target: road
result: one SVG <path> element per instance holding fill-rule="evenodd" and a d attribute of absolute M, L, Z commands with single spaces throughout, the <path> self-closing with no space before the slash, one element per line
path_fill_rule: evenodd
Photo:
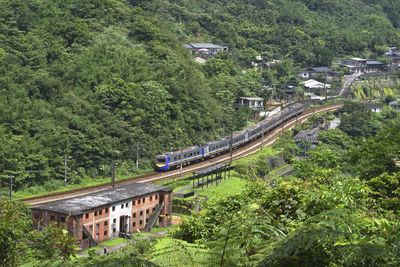
<path fill-rule="evenodd" d="M 350 86 L 356 78 L 357 78 L 362 74 L 360 73 L 355 73 L 357 74 L 345 75 L 344 74 L 343 80 L 342 87 L 339 94 L 340 96 L 344 96 L 345 93 L 349 93 L 347 92 Z"/>

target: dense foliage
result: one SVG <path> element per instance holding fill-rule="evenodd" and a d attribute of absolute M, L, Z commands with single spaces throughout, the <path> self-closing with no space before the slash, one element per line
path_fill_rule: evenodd
<path fill-rule="evenodd" d="M 64 156 L 68 158 L 68 183 L 79 183 L 82 177 L 109 174 L 111 159 L 117 160 L 126 174 L 135 172 L 136 144 L 140 144 L 140 166 L 149 167 L 157 153 L 204 142 L 245 125 L 247 111 L 233 112 L 231 105 L 238 96 L 260 96 L 268 99 L 271 93 L 262 84 L 298 84 L 293 72 L 296 65 L 329 65 L 335 56 L 380 53 L 385 45 L 399 45 L 398 18 L 394 15 L 399 8 L 397 1 L 297 1 L 281 0 L 259 1 L 169 1 L 165 0 L 149 1 L 101 0 L 80 1 L 18 0 L 0 0 L 0 147 L 0 167 L 3 180 L 14 175 L 15 188 L 22 189 L 43 183 L 48 190 L 62 184 Z M 229 44 L 230 52 L 210 60 L 204 65 L 197 65 L 181 44 L 186 42 L 221 42 Z M 277 66 L 263 72 L 249 71 L 242 73 L 241 69 L 248 67 L 258 54 L 266 60 L 281 59 Z"/>

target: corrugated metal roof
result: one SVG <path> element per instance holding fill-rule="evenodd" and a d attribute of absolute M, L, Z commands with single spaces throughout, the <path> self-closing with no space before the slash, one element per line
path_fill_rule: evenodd
<path fill-rule="evenodd" d="M 225 168 L 226 167 L 230 165 L 231 164 L 225 163 L 219 163 L 214 165 L 213 165 L 207 168 L 203 169 L 199 171 L 194 172 L 194 174 L 198 174 L 203 175 L 209 173 L 210 173 L 219 169 Z"/>
<path fill-rule="evenodd" d="M 77 215 L 85 213 L 85 211 L 104 206 L 108 206 L 121 201 L 129 200 L 136 197 L 160 191 L 167 192 L 171 192 L 173 188 L 170 188 L 153 184 L 143 183 L 132 183 L 127 185 L 100 191 L 82 196 L 61 200 L 51 203 L 34 207 L 31 209 L 52 211 L 66 214 Z"/>
<path fill-rule="evenodd" d="M 190 43 L 186 45 L 190 45 L 193 48 L 199 49 L 203 48 L 210 49 L 221 49 L 225 47 L 226 47 L 226 46 L 218 44 L 208 43 Z"/>

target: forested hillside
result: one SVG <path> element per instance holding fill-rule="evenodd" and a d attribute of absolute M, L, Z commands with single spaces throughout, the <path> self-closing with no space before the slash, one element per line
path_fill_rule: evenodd
<path fill-rule="evenodd" d="M 330 65 L 335 56 L 355 55 L 365 56 L 370 52 L 379 54 L 385 50 L 387 45 L 399 45 L 400 38 L 398 30 L 400 5 L 399 1 L 382 1 L 366 0 L 362 1 L 346 0 L 305 0 L 301 1 L 289 0 L 256 0 L 246 1 L 242 0 L 224 1 L 201 0 L 197 1 L 186 0 L 172 1 L 158 1 L 133 1 L 145 9 L 161 15 L 167 22 L 172 31 L 183 41 L 209 40 L 226 43 L 235 48 L 234 53 L 237 57 L 244 64 L 254 61 L 256 55 L 261 54 L 263 58 L 268 60 L 286 57 L 293 59 L 296 64 L 313 66 Z"/>
<path fill-rule="evenodd" d="M 398 1 L 293 1 L 283 0 L 261 1 L 192 1 L 42 0 L 0 0 L 0 147 L 0 167 L 2 179 L 13 175 L 18 189 L 38 184 L 62 185 L 64 157 L 69 157 L 69 182 L 79 183 L 82 176 L 95 176 L 109 173 L 111 159 L 118 161 L 129 172 L 135 171 L 136 143 L 140 144 L 144 166 L 149 166 L 157 153 L 203 142 L 225 133 L 229 127 L 242 128 L 247 114 L 232 113 L 231 105 L 238 95 L 255 95 L 267 97 L 269 93 L 259 81 L 263 79 L 278 82 L 292 77 L 294 65 L 329 65 L 336 56 L 381 53 L 387 45 L 400 45 Z M 230 44 L 230 53 L 209 61 L 203 66 L 194 63 L 190 55 L 181 45 L 186 42 L 221 42 Z M 247 67 L 259 53 L 266 59 L 284 59 L 275 69 L 259 73 L 251 71 L 244 74 L 239 70 Z"/>

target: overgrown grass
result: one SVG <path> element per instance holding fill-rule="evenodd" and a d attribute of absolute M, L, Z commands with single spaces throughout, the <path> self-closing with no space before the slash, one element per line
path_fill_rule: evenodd
<path fill-rule="evenodd" d="M 176 227 L 176 225 L 171 224 L 171 225 L 167 227 L 157 228 L 152 228 L 150 232 L 153 233 L 159 233 L 164 231 L 168 231 Z"/>
<path fill-rule="evenodd" d="M 105 247 L 110 247 L 122 244 L 129 241 L 129 239 L 126 239 L 118 237 L 119 238 L 116 238 L 108 240 L 98 243 L 98 246 L 102 247 L 107 246 Z"/>
<path fill-rule="evenodd" d="M 207 188 L 207 185 L 204 185 L 202 190 L 201 186 L 199 187 L 192 188 L 186 191 L 195 191 L 196 194 L 202 195 L 206 196 L 210 198 L 215 198 L 224 197 L 228 195 L 240 194 L 242 191 L 246 182 L 245 180 L 238 177 L 230 177 L 232 178 L 228 178 L 225 180 L 220 180 L 218 183 L 218 187 L 214 181 L 213 184 L 209 183 Z"/>

